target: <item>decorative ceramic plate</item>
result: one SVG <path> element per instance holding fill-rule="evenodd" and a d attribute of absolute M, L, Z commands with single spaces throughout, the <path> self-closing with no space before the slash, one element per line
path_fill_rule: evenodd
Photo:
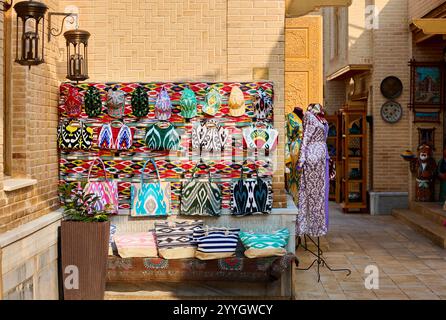
<path fill-rule="evenodd" d="M 381 86 L 381 94 L 388 99 L 396 99 L 401 96 L 401 95 L 403 91 L 403 85 L 400 79 L 394 76 L 389 76 L 382 81 Z"/>
<path fill-rule="evenodd" d="M 389 123 L 396 123 L 401 120 L 403 113 L 402 107 L 398 102 L 392 101 L 388 101 L 382 106 L 381 111 L 381 115 L 384 121 L 385 121 Z"/>

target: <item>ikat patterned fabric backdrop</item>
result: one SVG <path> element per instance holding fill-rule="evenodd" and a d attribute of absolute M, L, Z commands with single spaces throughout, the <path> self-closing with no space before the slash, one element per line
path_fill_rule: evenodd
<path fill-rule="evenodd" d="M 191 179 L 193 169 L 200 161 L 200 154 L 192 148 L 192 130 L 194 122 L 209 119 L 217 119 L 229 132 L 224 151 L 217 153 L 202 152 L 201 157 L 206 165 L 201 164 L 196 175 L 207 179 L 207 164 L 214 180 L 222 186 L 222 214 L 230 214 L 231 190 L 232 182 L 240 178 L 240 171 L 243 161 L 250 160 L 245 170 L 246 175 L 255 174 L 254 159 L 261 175 L 272 180 L 273 170 L 272 156 L 265 151 L 249 152 L 243 145 L 243 129 L 256 122 L 254 107 L 258 91 L 261 87 L 274 102 L 274 93 L 273 84 L 269 82 L 237 83 L 219 83 L 63 83 L 60 87 L 59 118 L 61 123 L 71 120 L 81 120 L 89 128 L 93 129 L 93 144 L 91 150 L 59 151 L 60 161 L 60 183 L 71 183 L 86 182 L 89 168 L 95 158 L 99 156 L 104 161 L 109 177 L 118 182 L 119 198 L 119 215 L 130 215 L 130 192 L 131 184 L 140 182 L 141 171 L 145 162 L 151 158 L 155 160 L 162 180 L 171 181 L 172 195 L 172 213 L 177 215 L 180 203 L 181 182 Z M 103 125 L 118 120 L 107 114 L 107 93 L 110 88 L 125 91 L 125 116 L 119 120 L 129 127 L 134 133 L 133 145 L 129 150 L 113 151 L 100 149 L 98 145 L 98 137 Z M 172 104 L 172 115 L 169 121 L 176 129 L 181 139 L 180 148 L 176 151 L 154 151 L 147 148 L 144 138 L 147 127 L 159 121 L 155 116 L 155 103 L 163 87 L 168 91 Z M 195 92 L 198 102 L 198 115 L 189 122 L 180 115 L 180 102 L 181 94 L 185 88 L 190 88 Z M 233 86 L 239 86 L 243 92 L 246 104 L 246 114 L 241 117 L 230 117 L 229 112 L 228 101 Z M 140 86 L 149 95 L 149 114 L 139 119 L 134 115 L 131 102 L 132 94 Z M 218 89 L 222 96 L 222 106 L 215 116 L 210 116 L 203 113 L 202 108 L 208 88 L 213 87 Z M 102 104 L 102 111 L 98 117 L 89 117 L 85 110 L 85 94 L 90 87 L 95 87 L 99 92 Z M 82 104 L 82 112 L 75 118 L 70 118 L 67 113 L 66 100 L 72 90 L 77 88 Z M 92 181 L 103 176 L 102 169 L 98 166 L 92 170 Z M 147 167 L 145 179 L 157 177 L 151 165 Z M 273 111 L 264 121 L 273 124 Z"/>

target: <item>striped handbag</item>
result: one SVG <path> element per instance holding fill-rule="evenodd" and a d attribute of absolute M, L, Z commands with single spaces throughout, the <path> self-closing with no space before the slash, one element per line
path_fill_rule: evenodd
<path fill-rule="evenodd" d="M 190 216 L 196 215 L 199 216 L 210 216 L 217 217 L 221 215 L 222 199 L 222 192 L 220 186 L 212 181 L 212 177 L 208 168 L 208 173 L 209 179 L 204 181 L 198 180 L 195 175 L 198 168 L 198 164 L 193 170 L 192 179 L 182 185 L 181 196 L 181 203 L 180 214 Z"/>
<path fill-rule="evenodd" d="M 208 260 L 228 258 L 235 256 L 239 239 L 239 235 L 240 229 L 218 228 L 213 228 L 205 227 L 207 228 L 194 230 L 193 237 L 198 247 L 195 257 L 201 260 Z"/>
<path fill-rule="evenodd" d="M 131 189 L 131 202 L 132 206 L 131 211 L 131 216 L 136 217 L 159 216 L 165 216 L 171 214 L 171 187 L 170 182 L 161 182 L 159 172 L 156 164 L 154 160 L 150 158 L 145 164 L 142 170 L 140 183 L 132 184 Z M 144 173 L 149 161 L 153 166 L 157 176 L 157 182 L 149 183 L 144 183 Z"/>
<path fill-rule="evenodd" d="M 96 158 L 93 162 L 89 170 L 88 181 L 84 188 L 85 194 L 94 194 L 99 197 L 99 201 L 96 204 L 96 209 L 106 211 L 112 214 L 118 214 L 119 203 L 118 190 L 118 186 L 116 181 L 112 181 L 107 179 L 107 173 L 104 162 L 100 158 Z M 100 162 L 104 171 L 105 179 L 104 181 L 90 181 L 91 172 L 97 160 Z"/>
<path fill-rule="evenodd" d="M 231 200 L 232 214 L 235 216 L 244 216 L 260 214 L 268 214 L 272 212 L 273 196 L 272 181 L 260 178 L 257 167 L 256 168 L 256 178 L 248 179 L 244 178 L 244 168 L 246 161 L 242 164 L 240 180 L 233 183 L 232 192 L 232 202 Z"/>

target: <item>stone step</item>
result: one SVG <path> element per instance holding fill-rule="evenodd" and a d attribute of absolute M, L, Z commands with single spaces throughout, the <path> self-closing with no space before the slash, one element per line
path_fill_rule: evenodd
<path fill-rule="evenodd" d="M 434 243 L 438 245 L 443 248 L 446 248 L 446 227 L 440 225 L 432 221 L 424 216 L 417 213 L 409 210 L 399 209 L 394 209 L 392 215 L 402 221 L 418 232 L 422 234 L 428 238 Z"/>
<path fill-rule="evenodd" d="M 410 206 L 410 210 L 427 218 L 428 219 L 441 226 L 444 226 L 446 222 L 446 213 L 442 208 L 442 204 L 438 203 L 429 203 L 411 202 Z"/>

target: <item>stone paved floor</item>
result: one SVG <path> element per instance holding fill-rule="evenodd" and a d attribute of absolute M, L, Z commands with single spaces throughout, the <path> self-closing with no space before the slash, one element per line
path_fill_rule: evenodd
<path fill-rule="evenodd" d="M 333 268 L 348 268 L 352 269 L 352 275 L 347 278 L 345 273 L 332 273 L 325 268 L 321 268 L 321 282 L 317 283 L 316 265 L 310 271 L 296 271 L 296 299 L 405 299 L 418 300 L 423 299 L 436 300 L 441 299 L 446 301 L 446 250 L 442 249 L 391 216 L 377 216 L 349 214 L 342 214 L 337 205 L 331 205 L 331 224 L 329 236 L 322 239 L 322 248 L 328 264 Z M 366 290 L 364 282 L 366 277 L 365 268 L 369 265 L 376 265 L 380 273 L 378 290 Z M 297 252 L 300 262 L 300 267 L 306 267 L 315 259 L 300 247 Z"/>

